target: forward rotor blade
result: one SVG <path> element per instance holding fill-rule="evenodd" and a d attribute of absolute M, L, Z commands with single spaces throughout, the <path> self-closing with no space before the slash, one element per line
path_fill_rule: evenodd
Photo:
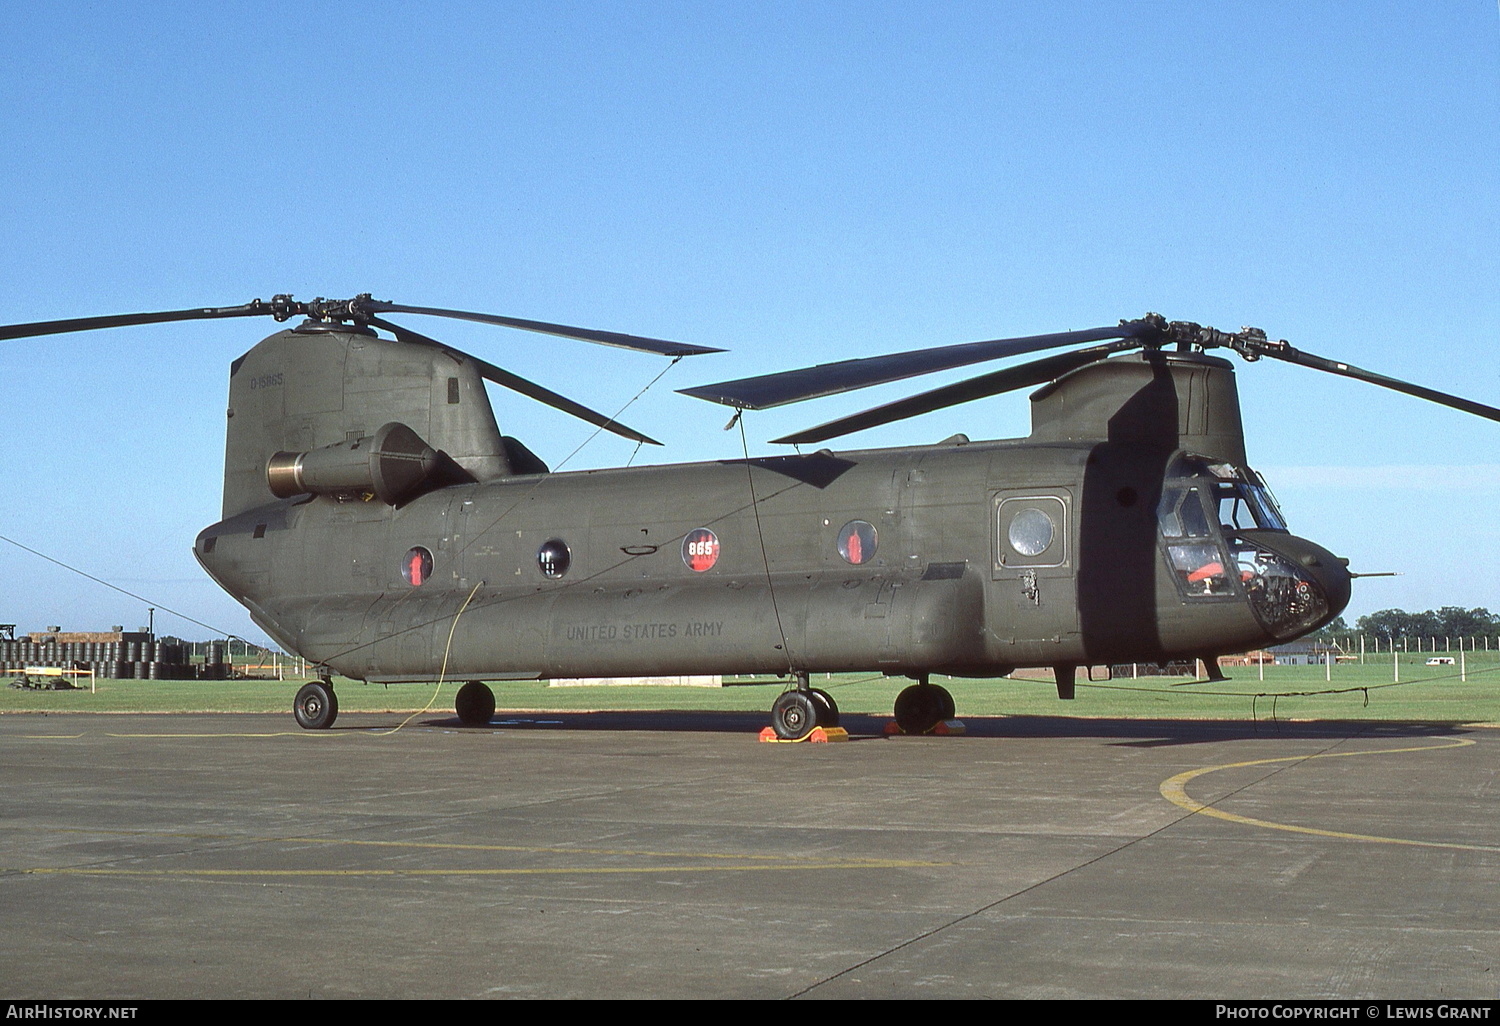
<path fill-rule="evenodd" d="M 1363 381 L 1495 421 L 1500 422 L 1500 409 L 1475 402 L 1456 396 L 1301 351 L 1289 346 L 1260 349 L 1261 354 L 1299 365 Z"/>
<path fill-rule="evenodd" d="M 1113 352 L 1135 347 L 1139 344 L 1132 341 L 1099 346 L 1044 358 L 969 379 L 864 411 L 774 440 L 773 444 L 803 444 L 821 441 L 868 428 L 882 425 L 1013 390 L 1049 382 L 1068 372 L 1099 360 Z"/>
<path fill-rule="evenodd" d="M 1161 327 L 1148 321 L 1130 321 L 1111 327 L 977 342 L 850 360 L 678 390 L 683 394 L 739 408 L 757 410 L 840 393 L 966 365 L 1053 348 L 1108 339 L 1154 339 L 1160 337 Z"/>
<path fill-rule="evenodd" d="M 455 357 L 472 361 L 484 378 L 630 440 L 655 445 L 661 443 L 615 420 L 522 377 L 474 356 L 421 334 L 373 316 L 368 319 L 371 325 L 390 331 L 401 341 L 431 346 L 449 353 Z"/>
<path fill-rule="evenodd" d="M 257 300 L 241 306 L 218 308 L 200 308 L 184 310 L 101 316 L 0 326 L 0 340 L 5 340 L 61 333 L 87 331 L 120 326 L 140 325 L 189 320 L 227 318 L 273 314 L 273 305 Z"/>
<path fill-rule="evenodd" d="M 491 324 L 674 357 L 706 354 L 725 350 L 632 335 L 473 312 L 400 305 L 376 300 L 363 300 L 362 309 L 371 313 L 391 312 L 437 316 Z"/>

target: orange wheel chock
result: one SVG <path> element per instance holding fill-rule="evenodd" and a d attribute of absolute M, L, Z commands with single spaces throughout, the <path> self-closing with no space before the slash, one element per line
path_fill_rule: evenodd
<path fill-rule="evenodd" d="M 783 739 L 777 736 L 773 728 L 767 726 L 759 733 L 759 740 L 764 743 L 800 743 L 804 742 L 823 743 L 849 740 L 848 731 L 840 727 L 816 727 L 805 737 L 798 739 Z"/>

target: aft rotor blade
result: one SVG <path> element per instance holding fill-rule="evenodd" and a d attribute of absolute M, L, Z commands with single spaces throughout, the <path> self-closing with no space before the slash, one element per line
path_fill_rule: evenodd
<path fill-rule="evenodd" d="M 522 377 L 474 356 L 421 334 L 376 317 L 369 317 L 369 324 L 392 332 L 399 340 L 436 347 L 459 358 L 470 360 L 484 378 L 630 440 L 655 445 L 661 443 L 613 419 Z"/>
<path fill-rule="evenodd" d="M 1110 353 L 1137 346 L 1136 342 L 1122 342 L 1048 357 L 962 381 L 861 412 L 774 440 L 774 444 L 803 444 L 822 441 L 868 428 L 882 425 L 1017 389 L 1049 382 L 1066 373 L 1104 358 Z"/>
<path fill-rule="evenodd" d="M 838 362 L 679 390 L 683 394 L 739 408 L 757 410 L 822 397 L 948 369 L 1052 348 L 1111 339 L 1154 339 L 1160 336 L 1160 327 L 1148 321 L 1130 321 L 1111 327 L 968 343 Z"/>
<path fill-rule="evenodd" d="M 1289 346 L 1260 349 L 1261 354 L 1299 365 L 1363 381 L 1495 421 L 1500 422 L 1500 409 L 1479 403 L 1446 393 L 1301 351 Z"/>
<path fill-rule="evenodd" d="M 373 300 L 364 300 L 362 309 L 371 313 L 391 312 L 437 316 L 491 324 L 674 357 L 706 354 L 725 350 L 620 333 L 465 311 L 409 306 Z"/>
<path fill-rule="evenodd" d="M 266 315 L 274 312 L 272 305 L 256 300 L 241 306 L 218 308 L 199 308 L 183 310 L 101 316 L 0 326 L 0 340 L 6 340 L 62 333 L 87 331 L 122 326 L 140 325 L 178 321 Z"/>
<path fill-rule="evenodd" d="M 647 444 L 658 445 L 662 443 L 615 420 L 517 375 L 485 361 L 471 357 L 484 378 L 625 438 Z"/>

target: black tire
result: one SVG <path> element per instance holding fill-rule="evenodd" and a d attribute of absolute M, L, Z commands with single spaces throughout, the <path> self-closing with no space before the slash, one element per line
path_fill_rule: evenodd
<path fill-rule="evenodd" d="M 299 690 L 294 700 L 293 710 L 296 721 L 302 728 L 310 730 L 328 729 L 335 722 L 338 712 L 337 699 L 331 685 L 321 682 L 313 682 L 305 685 Z"/>
<path fill-rule="evenodd" d="M 792 690 L 781 694 L 772 706 L 772 728 L 781 740 L 800 740 L 808 736 L 818 724 L 818 706 L 806 691 Z"/>
<path fill-rule="evenodd" d="M 836 702 L 829 693 L 821 689 L 810 689 L 808 693 L 817 709 L 817 726 L 828 728 L 837 727 L 839 723 L 839 712 Z"/>
<path fill-rule="evenodd" d="M 894 708 L 894 716 L 899 727 L 908 734 L 926 734 L 939 723 L 953 715 L 954 705 L 951 695 L 943 688 L 929 684 L 914 684 L 902 690 L 897 696 Z"/>
<path fill-rule="evenodd" d="M 473 727 L 487 726 L 494 714 L 496 707 L 496 701 L 492 690 L 481 681 L 469 681 L 460 688 L 455 698 L 455 710 L 462 724 Z"/>

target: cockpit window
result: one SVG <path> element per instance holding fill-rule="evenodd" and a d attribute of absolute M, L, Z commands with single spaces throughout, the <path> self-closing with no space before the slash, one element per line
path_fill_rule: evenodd
<path fill-rule="evenodd" d="M 1170 486 L 1164 489 L 1158 509 L 1158 515 L 1162 533 L 1166 538 L 1207 538 L 1212 536 L 1206 514 L 1198 490 L 1192 487 Z"/>
<path fill-rule="evenodd" d="M 1214 598 L 1230 595 L 1233 590 L 1232 580 L 1226 568 L 1226 559 L 1209 521 L 1200 488 L 1188 484 L 1165 487 L 1157 512 L 1161 533 L 1167 541 L 1166 554 L 1178 587 L 1184 596 L 1195 598 Z"/>
<path fill-rule="evenodd" d="M 1231 591 L 1230 580 L 1219 545 L 1212 543 L 1187 543 L 1168 545 L 1168 557 L 1174 571 L 1180 589 L 1188 596 L 1201 597 L 1225 595 Z"/>
<path fill-rule="evenodd" d="M 1252 470 L 1227 463 L 1211 464 L 1203 458 L 1186 455 L 1179 458 L 1167 475 L 1169 479 L 1176 478 L 1182 483 L 1177 487 L 1169 486 L 1164 490 L 1162 529 L 1167 537 L 1200 536 L 1196 534 L 1173 534 L 1168 528 L 1172 526 L 1165 517 L 1168 498 L 1190 483 L 1199 484 L 1210 497 L 1210 507 L 1215 511 L 1217 523 L 1229 532 L 1244 530 L 1260 530 L 1287 531 L 1286 524 L 1273 497 L 1261 478 Z M 1191 526 L 1184 522 L 1183 529 Z"/>
<path fill-rule="evenodd" d="M 1226 527 L 1235 530 L 1251 530 L 1255 529 L 1285 531 L 1286 526 L 1269 494 L 1263 486 L 1240 482 L 1219 481 L 1215 483 L 1214 490 L 1217 500 L 1219 522 Z"/>
<path fill-rule="evenodd" d="M 1277 638 L 1294 637 L 1327 616 L 1326 594 L 1307 573 L 1241 532 L 1287 532 L 1286 524 L 1268 488 L 1256 472 L 1227 463 L 1213 464 L 1199 456 L 1184 455 L 1168 470 L 1157 512 L 1165 556 L 1181 596 L 1192 601 L 1226 601 L 1246 596 L 1260 619 Z"/>
<path fill-rule="evenodd" d="M 1165 544 L 1167 560 L 1182 596 L 1195 599 L 1228 598 L 1242 589 L 1279 596 L 1275 601 L 1277 623 L 1289 617 L 1299 623 L 1305 620 L 1300 610 L 1288 614 L 1298 596 L 1277 581 L 1270 583 L 1261 561 L 1243 556 L 1247 546 L 1236 538 L 1240 532 L 1257 530 L 1286 532 L 1286 525 L 1268 489 L 1255 472 L 1226 463 L 1211 464 L 1207 460 L 1189 455 L 1181 457 L 1168 473 L 1158 508 L 1158 521 Z M 1225 550 L 1223 542 L 1230 541 L 1232 550 Z"/>
<path fill-rule="evenodd" d="M 1287 526 L 1276 501 L 1269 488 L 1256 476 L 1256 482 L 1247 488 L 1247 500 L 1251 503 L 1257 522 L 1261 524 L 1263 529 L 1287 531 Z"/>

